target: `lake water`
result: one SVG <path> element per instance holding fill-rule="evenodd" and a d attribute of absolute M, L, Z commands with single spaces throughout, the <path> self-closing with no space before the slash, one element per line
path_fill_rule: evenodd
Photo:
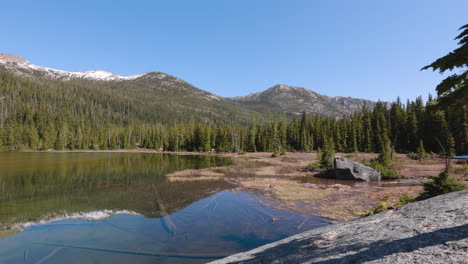
<path fill-rule="evenodd" d="M 303 231 L 329 224 L 327 220 L 283 210 L 277 210 L 266 201 L 254 194 L 228 191 L 233 187 L 223 181 L 203 181 L 171 182 L 164 176 L 171 172 L 184 169 L 228 165 L 231 161 L 225 158 L 209 156 L 182 156 L 162 154 L 122 153 L 0 153 L 0 263 L 205 263 L 225 256 L 257 247 Z"/>

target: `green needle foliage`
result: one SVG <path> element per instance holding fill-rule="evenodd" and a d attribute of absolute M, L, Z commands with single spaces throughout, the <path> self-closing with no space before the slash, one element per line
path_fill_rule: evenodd
<path fill-rule="evenodd" d="M 433 62 L 433 63 L 422 68 L 424 70 L 431 68 L 433 71 L 438 70 L 441 74 L 448 70 L 452 71 L 454 69 L 464 69 L 459 73 L 453 74 L 442 81 L 436 88 L 439 98 L 434 102 L 434 106 L 439 109 L 446 109 L 450 107 L 466 107 L 468 104 L 468 30 L 468 24 L 467 24 L 458 29 L 462 31 L 455 39 L 460 41 L 458 43 L 460 47 Z"/>
<path fill-rule="evenodd" d="M 390 167 L 392 163 L 391 151 L 389 138 L 385 136 L 386 137 L 383 137 L 381 145 L 381 150 L 377 159 L 377 162 L 381 164 L 382 166 L 386 167 Z"/>
<path fill-rule="evenodd" d="M 372 215 L 385 211 L 389 209 L 397 209 L 407 204 L 411 203 L 415 201 L 415 198 L 410 195 L 406 194 L 402 194 L 402 195 L 398 197 L 398 201 L 397 202 L 393 204 L 391 200 L 395 200 L 396 197 L 391 194 L 386 194 L 381 200 L 380 202 L 376 203 L 376 207 L 370 209 L 365 211 L 366 212 L 357 212 L 356 214 L 363 217 Z"/>
<path fill-rule="evenodd" d="M 418 196 L 415 200 L 423 200 L 434 197 L 439 195 L 462 190 L 466 188 L 463 184 L 456 182 L 450 175 L 450 167 L 448 167 L 437 176 L 430 177 L 429 181 L 422 183 L 424 189 Z"/>
<path fill-rule="evenodd" d="M 421 161 L 425 158 L 426 154 L 426 152 L 424 148 L 424 145 L 422 140 L 420 140 L 419 145 L 417 150 L 417 154 L 420 161 Z"/>
<path fill-rule="evenodd" d="M 333 159 L 335 154 L 335 150 L 333 142 L 331 139 L 326 138 L 325 141 L 321 154 L 320 159 L 320 164 L 321 168 L 327 169 L 331 169 L 333 166 Z"/>

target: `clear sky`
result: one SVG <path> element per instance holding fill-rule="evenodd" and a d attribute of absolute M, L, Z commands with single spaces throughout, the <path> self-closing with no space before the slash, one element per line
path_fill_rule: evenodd
<path fill-rule="evenodd" d="M 420 68 L 457 47 L 454 37 L 458 34 L 458 28 L 468 22 L 468 0 L 395 0 L 387 1 L 365 0 L 176 0 L 166 1 L 72 0 L 2 0 L 0 7 L 0 52 L 18 55 L 37 65 L 70 71 L 102 69 L 122 75 L 130 75 L 153 71 L 165 72 L 185 80 L 199 88 L 224 96 L 236 96 L 262 91 L 278 83 L 304 87 L 331 96 L 349 96 L 374 100 L 393 101 L 398 95 L 404 100 L 431 93 L 443 76 L 436 72 L 426 71 L 421 72 Z"/>

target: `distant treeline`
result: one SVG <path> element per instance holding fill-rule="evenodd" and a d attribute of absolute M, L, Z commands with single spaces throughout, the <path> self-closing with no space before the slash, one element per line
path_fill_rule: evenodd
<path fill-rule="evenodd" d="M 416 150 L 422 140 L 426 151 L 440 153 L 451 137 L 454 139 L 457 153 L 468 153 L 468 107 L 450 109 L 446 111 L 432 111 L 426 106 L 431 104 L 431 97 L 425 104 L 420 96 L 414 101 L 403 104 L 398 100 L 389 106 L 379 102 L 372 111 L 366 107 L 350 116 L 339 119 L 319 116 L 308 116 L 304 114 L 300 118 L 289 120 L 284 117 L 240 123 L 227 119 L 206 121 L 206 117 L 198 117 L 176 109 L 167 112 L 151 113 L 136 101 L 132 101 L 133 105 L 128 104 L 125 98 L 110 87 L 96 87 L 92 89 L 77 82 L 65 82 L 40 79 L 39 81 L 16 76 L 0 70 L 0 149 L 10 150 L 31 149 L 45 150 L 50 149 L 128 149 L 137 148 L 162 149 L 172 151 L 273 151 L 311 151 L 323 148 L 325 142 L 341 152 L 378 152 L 389 141 L 397 152 L 411 152 Z M 170 122 L 172 112 L 176 121 Z"/>

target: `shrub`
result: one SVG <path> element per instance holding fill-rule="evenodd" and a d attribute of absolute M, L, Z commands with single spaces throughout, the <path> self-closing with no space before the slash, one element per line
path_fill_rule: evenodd
<path fill-rule="evenodd" d="M 407 157 L 414 160 L 419 160 L 419 155 L 417 153 L 411 152 L 407 154 Z"/>
<path fill-rule="evenodd" d="M 463 184 L 456 182 L 450 175 L 450 167 L 445 168 L 438 176 L 433 176 L 429 177 L 429 181 L 422 183 L 423 187 L 423 191 L 419 193 L 418 197 L 416 197 L 416 200 L 423 200 L 434 197 L 439 195 L 462 190 L 466 188 Z"/>
<path fill-rule="evenodd" d="M 312 171 L 313 171 L 321 167 L 321 165 L 317 163 L 313 162 L 311 162 L 308 166 L 308 168 Z"/>
<path fill-rule="evenodd" d="M 382 176 L 382 179 L 397 179 L 401 178 L 401 176 L 397 171 L 390 169 L 391 168 L 385 166 L 376 160 L 372 160 L 371 162 L 366 162 L 363 164 L 370 167 L 380 172 Z"/>
<path fill-rule="evenodd" d="M 286 155 L 286 149 L 283 148 L 280 153 L 280 155 Z"/>
<path fill-rule="evenodd" d="M 238 153 L 238 155 L 245 155 L 246 153 L 246 151 L 244 150 L 240 150 Z"/>
<path fill-rule="evenodd" d="M 421 160 L 431 157 L 433 157 L 434 154 L 429 154 L 425 152 L 422 154 L 424 156 L 421 156 L 421 154 L 416 153 L 412 152 L 411 152 L 407 154 L 407 157 L 414 160 Z"/>
<path fill-rule="evenodd" d="M 375 159 L 370 160 L 369 162 L 365 161 L 364 162 L 365 165 L 373 168 L 380 172 L 382 176 L 382 179 L 396 179 L 401 178 L 401 175 L 396 171 L 389 168 L 392 166 L 392 161 L 390 143 L 389 139 L 386 136 L 383 142 L 382 141 L 381 151 L 378 157 Z"/>
<path fill-rule="evenodd" d="M 392 204 L 392 200 L 395 200 L 392 198 L 396 198 L 391 194 L 387 194 L 382 198 L 381 202 L 376 203 L 376 207 L 370 209 L 364 212 L 360 212 L 356 213 L 357 215 L 364 216 L 368 216 L 372 215 L 394 208 L 396 209 L 401 207 L 407 204 L 411 203 L 415 201 L 415 198 L 407 194 L 402 194 L 402 195 L 398 197 L 398 201 L 394 204 Z"/>
<path fill-rule="evenodd" d="M 395 208 L 399 208 L 407 204 L 411 203 L 415 201 L 415 197 L 412 196 L 407 194 L 402 194 L 399 198 L 398 202 L 394 205 Z"/>
<path fill-rule="evenodd" d="M 364 216 L 363 217 L 372 215 L 388 210 L 389 207 L 391 207 L 390 202 L 392 195 L 390 194 L 386 194 L 382 199 L 382 201 L 377 203 L 376 202 L 376 207 L 370 209 L 365 211 L 366 212 L 359 212 L 355 214 L 362 216 Z"/>
<path fill-rule="evenodd" d="M 458 167 L 454 168 L 454 172 L 459 173 L 463 173 L 468 172 L 468 162 L 466 162 L 460 167 Z"/>
<path fill-rule="evenodd" d="M 355 153 L 350 153 L 345 155 L 344 154 L 344 158 L 348 158 L 349 159 L 350 158 L 357 157 L 357 154 Z"/>
<path fill-rule="evenodd" d="M 272 157 L 278 157 L 279 155 L 280 154 L 276 151 L 274 151 L 271 156 Z"/>

